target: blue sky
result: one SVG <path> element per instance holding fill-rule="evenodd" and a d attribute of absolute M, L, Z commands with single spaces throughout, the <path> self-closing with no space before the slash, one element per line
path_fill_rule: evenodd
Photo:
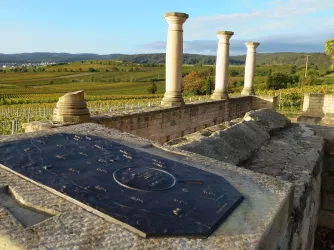
<path fill-rule="evenodd" d="M 127 54 L 164 52 L 167 33 L 167 24 L 163 17 L 163 13 L 173 11 L 184 12 L 190 15 L 184 26 L 184 50 L 189 53 L 210 54 L 215 54 L 217 45 L 216 30 L 232 30 L 235 34 L 231 40 L 231 55 L 244 54 L 247 48 L 242 44 L 246 41 L 257 41 L 261 43 L 258 52 L 280 52 L 284 51 L 305 52 L 324 52 L 324 41 L 334 36 L 334 0 L 274 0 L 270 1 L 260 0 L 171 0 L 167 1 L 139 0 L 98 0 L 92 1 L 80 0 L 59 0 L 55 1 L 35 0 L 0 0 L 0 53 L 45 52 L 94 53 L 100 54 L 123 53 Z"/>

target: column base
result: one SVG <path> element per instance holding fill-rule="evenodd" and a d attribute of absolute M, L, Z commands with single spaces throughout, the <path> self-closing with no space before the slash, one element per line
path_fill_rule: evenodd
<path fill-rule="evenodd" d="M 244 96 L 249 95 L 255 95 L 255 93 L 254 88 L 243 88 L 242 93 L 241 91 L 241 95 L 246 95 Z"/>
<path fill-rule="evenodd" d="M 161 103 L 162 106 L 169 107 L 180 107 L 185 105 L 184 99 L 183 99 L 181 94 L 175 95 L 171 95 L 167 93 L 165 93 L 165 95 L 162 100 Z"/>
<path fill-rule="evenodd" d="M 214 100 L 225 100 L 229 98 L 228 95 L 228 93 L 227 92 L 215 91 L 214 92 L 211 96 L 211 99 Z"/>

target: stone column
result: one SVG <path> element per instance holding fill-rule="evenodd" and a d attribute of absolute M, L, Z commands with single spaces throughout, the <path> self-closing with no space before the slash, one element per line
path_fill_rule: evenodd
<path fill-rule="evenodd" d="M 232 36 L 234 33 L 231 31 L 218 31 L 216 34 L 219 39 L 217 52 L 216 67 L 215 88 L 214 92 L 211 97 L 211 99 L 219 100 L 226 99 L 228 98 L 228 94 L 227 90 L 228 84 L 228 78 L 229 56 L 229 40 Z"/>
<path fill-rule="evenodd" d="M 162 100 L 161 105 L 166 106 L 180 106 L 184 105 L 184 101 L 182 97 L 181 89 L 182 75 L 183 53 L 183 28 L 182 30 L 183 23 L 187 20 L 188 16 L 186 13 L 170 12 L 164 15 L 165 18 L 169 26 L 168 29 L 167 43 L 166 54 L 166 91 Z"/>
<path fill-rule="evenodd" d="M 244 87 L 241 93 L 243 95 L 255 95 L 254 86 L 254 80 L 256 61 L 256 49 L 259 45 L 261 43 L 255 42 L 246 42 L 245 44 L 247 48 L 247 53 L 245 66 L 244 83 Z"/>

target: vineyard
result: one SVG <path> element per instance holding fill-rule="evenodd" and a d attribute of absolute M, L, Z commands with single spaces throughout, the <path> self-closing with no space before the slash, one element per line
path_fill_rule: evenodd
<path fill-rule="evenodd" d="M 33 121 L 42 121 L 51 120 L 56 103 L 44 103 L 38 104 L 5 105 L 0 105 L 0 135 L 6 135 L 20 133 L 24 132 L 21 124 Z M 96 115 L 106 113 L 123 111 L 134 110 L 140 110 L 144 109 L 147 110 L 159 106 L 161 101 L 162 95 L 160 97 L 156 96 L 149 98 L 143 98 L 143 96 L 138 96 L 135 98 L 131 98 L 128 96 L 125 98 L 118 97 L 118 99 L 111 100 L 89 101 L 88 100 L 87 105 L 92 115 Z M 209 99 L 211 96 L 186 96 L 184 101 L 189 102 Z"/>
<path fill-rule="evenodd" d="M 50 120 L 57 101 L 64 94 L 71 91 L 84 90 L 88 107 L 93 115 L 109 112 L 127 110 L 148 108 L 158 106 L 165 91 L 164 67 L 158 65 L 152 66 L 110 61 L 84 61 L 61 65 L 47 66 L 43 72 L 0 72 L 0 134 L 4 135 L 23 132 L 22 123 L 41 120 Z M 324 84 L 311 86 L 295 87 L 277 90 L 267 90 L 264 85 L 269 71 L 289 72 L 294 69 L 292 65 L 261 65 L 256 68 L 255 86 L 257 95 L 277 95 L 279 102 L 279 111 L 299 113 L 302 109 L 303 97 L 305 93 L 334 93 L 334 76 L 322 76 Z M 230 95 L 237 95 L 242 91 L 244 67 L 240 66 L 230 66 L 229 71 L 231 85 L 229 89 Z M 204 77 L 214 74 L 214 66 L 187 65 L 183 66 L 183 75 L 195 70 Z M 186 102 L 202 99 L 209 99 L 210 95 L 192 96 L 184 96 Z M 147 92 L 153 81 L 156 85 L 158 90 L 154 94 Z"/>

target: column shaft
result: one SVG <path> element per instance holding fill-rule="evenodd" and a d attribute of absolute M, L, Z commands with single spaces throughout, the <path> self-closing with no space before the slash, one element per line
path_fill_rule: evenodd
<path fill-rule="evenodd" d="M 216 67 L 215 88 L 214 92 L 211 97 L 211 99 L 221 100 L 222 99 L 227 99 L 228 97 L 228 93 L 227 89 L 228 85 L 228 78 L 229 56 L 229 39 L 231 38 L 234 33 L 230 31 L 218 31 L 217 35 L 219 39 L 217 51 Z"/>
<path fill-rule="evenodd" d="M 184 105 L 184 101 L 182 97 L 181 89 L 182 77 L 183 51 L 183 31 L 182 26 L 188 17 L 188 15 L 183 13 L 177 13 L 173 12 L 171 13 L 166 13 L 165 18 L 168 24 L 169 24 L 166 51 L 166 91 L 163 99 L 161 103 L 164 106 L 180 106 Z"/>
<path fill-rule="evenodd" d="M 247 48 L 247 52 L 245 65 L 244 82 L 244 87 L 241 93 L 243 95 L 255 95 L 254 86 L 255 69 L 256 65 L 256 49 L 259 45 L 259 43 L 255 42 L 246 42 L 245 44 Z"/>

